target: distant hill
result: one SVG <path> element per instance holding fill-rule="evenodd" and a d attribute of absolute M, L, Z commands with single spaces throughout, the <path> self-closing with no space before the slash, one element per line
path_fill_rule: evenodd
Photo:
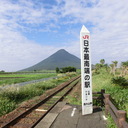
<path fill-rule="evenodd" d="M 21 70 L 22 71 L 32 71 L 37 70 L 35 71 L 44 70 L 55 70 L 57 66 L 59 68 L 70 66 L 76 67 L 78 70 L 80 67 L 80 59 L 77 57 L 71 54 L 65 50 L 63 49 L 62 49 L 53 54 L 49 57 L 46 59 L 40 62 L 35 65 L 25 69 Z"/>

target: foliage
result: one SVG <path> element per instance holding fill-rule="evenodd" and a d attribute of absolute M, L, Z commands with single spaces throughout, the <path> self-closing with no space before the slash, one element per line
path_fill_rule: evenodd
<path fill-rule="evenodd" d="M 107 118 L 108 118 L 107 124 L 107 128 L 117 128 L 116 124 L 114 123 L 112 118 L 109 114 Z"/>
<path fill-rule="evenodd" d="M 60 71 L 58 67 L 56 67 L 56 73 L 59 73 Z"/>
<path fill-rule="evenodd" d="M 124 62 L 122 62 L 122 66 L 127 67 L 128 67 L 128 61 Z"/>
<path fill-rule="evenodd" d="M 103 66 L 105 62 L 105 60 L 103 59 L 101 59 L 100 62 Z"/>
<path fill-rule="evenodd" d="M 6 71 L 2 70 L 1 69 L 0 73 L 4 73 Z"/>
<path fill-rule="evenodd" d="M 96 74 L 94 74 L 92 78 L 93 87 L 93 91 L 98 91 L 102 89 L 105 89 L 106 93 L 111 95 L 111 96 L 115 102 L 117 104 L 115 104 L 117 108 L 121 110 L 125 110 L 128 114 L 128 88 L 123 88 L 120 86 L 113 86 L 115 85 L 111 83 L 111 80 L 113 77 L 114 76 L 107 72 L 106 71 L 103 67 L 101 70 L 100 68 L 99 74 L 94 75 Z M 108 127 L 109 128 L 115 128 L 112 122 L 112 119 L 108 118 L 108 120 L 110 123 Z M 127 118 L 128 120 L 128 116 L 127 114 Z"/>
<path fill-rule="evenodd" d="M 37 73 L 39 74 L 33 73 L 26 73 L 20 74 L 22 73 L 18 74 L 14 73 L 15 74 L 0 74 L 0 85 L 14 84 L 22 82 L 26 82 L 27 81 L 40 79 L 45 78 L 56 76 L 56 73 Z"/>
<path fill-rule="evenodd" d="M 105 69 L 108 73 L 109 69 L 108 64 L 105 64 L 105 59 L 101 59 L 100 62 L 100 63 L 95 64 L 95 68 L 93 69 L 95 69 L 93 73 L 95 74 L 99 74 L 101 69 Z"/>
<path fill-rule="evenodd" d="M 111 79 L 111 80 L 113 84 L 125 87 L 128 86 L 128 81 L 123 77 L 115 77 Z"/>
<path fill-rule="evenodd" d="M 67 99 L 68 103 L 77 105 L 81 105 L 82 104 L 81 100 L 78 100 L 78 98 L 73 96 L 66 96 L 66 101 Z"/>
<path fill-rule="evenodd" d="M 124 62 L 121 63 L 122 68 L 121 66 L 122 71 L 121 74 L 122 76 L 126 76 L 126 75 L 128 71 L 127 72 L 128 68 L 128 61 Z"/>
<path fill-rule="evenodd" d="M 114 75 L 115 77 L 116 73 L 116 70 L 118 62 L 119 61 L 112 61 L 112 64 L 110 64 L 110 69 L 111 67 L 110 73 Z"/>
<path fill-rule="evenodd" d="M 74 67 L 68 66 L 70 67 L 64 67 L 60 69 L 58 68 L 56 68 L 56 72 L 59 73 L 74 72 L 76 72 L 76 68 Z"/>
<path fill-rule="evenodd" d="M 103 69 L 103 65 L 98 63 L 95 65 L 95 69 L 94 72 L 95 74 L 99 74 L 101 69 Z"/>
<path fill-rule="evenodd" d="M 73 73 L 68 74 L 70 73 L 66 74 L 62 76 L 55 79 L 52 79 L 50 80 L 37 83 L 30 84 L 25 86 L 19 87 L 20 86 L 14 87 L 6 88 L 2 91 L 1 89 L 0 92 L 0 116 L 5 114 L 13 110 L 14 109 L 22 102 L 32 98 L 36 96 L 40 96 L 41 95 L 47 90 L 55 87 L 61 83 L 64 83 L 62 82 L 66 81 L 72 77 L 78 75 Z"/>
<path fill-rule="evenodd" d="M 15 102 L 8 100 L 10 99 L 4 98 L 1 97 L 0 100 L 0 116 L 5 114 L 11 111 L 16 108 L 16 106 Z"/>
<path fill-rule="evenodd" d="M 116 67 L 117 67 L 118 61 L 112 61 L 112 62 L 115 66 Z"/>

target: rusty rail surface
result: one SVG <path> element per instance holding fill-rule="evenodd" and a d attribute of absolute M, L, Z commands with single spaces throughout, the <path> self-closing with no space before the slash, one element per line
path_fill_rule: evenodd
<path fill-rule="evenodd" d="M 20 110 L 18 110 L 23 112 L 20 112 L 20 114 L 17 113 L 15 117 L 12 117 L 12 119 L 6 120 L 6 118 L 1 121 L 0 122 L 0 128 L 32 128 L 36 126 L 40 121 L 40 120 L 44 118 L 44 117 L 58 102 L 64 98 L 64 96 L 66 96 L 73 88 L 75 86 L 78 84 L 81 84 L 79 83 L 80 77 L 81 76 L 76 76 L 78 77 L 73 78 L 69 81 L 64 83 L 65 84 L 61 84 L 61 87 L 56 90 L 46 97 L 45 97 L 40 101 L 36 104 L 32 105 L 34 106 L 29 107 L 25 106 L 27 107 L 20 108 L 24 110 L 25 111 Z"/>
<path fill-rule="evenodd" d="M 126 111 L 122 110 L 118 110 L 112 102 L 111 99 L 110 94 L 103 94 L 104 96 L 105 109 L 105 113 L 107 116 L 110 112 L 110 114 L 112 117 L 118 128 L 128 128 L 128 122 L 126 122 Z"/>

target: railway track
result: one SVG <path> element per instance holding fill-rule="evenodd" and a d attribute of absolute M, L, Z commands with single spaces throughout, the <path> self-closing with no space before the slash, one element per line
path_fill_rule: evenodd
<path fill-rule="evenodd" d="M 42 97 L 42 99 L 35 104 L 30 106 L 23 106 L 19 108 L 17 112 L 14 113 L 11 117 L 9 116 L 6 117 L 1 120 L 0 121 L 0 128 L 32 128 L 36 126 L 40 121 L 41 120 L 45 117 L 48 112 L 60 101 L 72 90 L 74 86 L 76 86 L 80 79 L 80 76 L 77 76 L 69 81 L 62 84 L 58 87 L 52 92 L 51 92 L 44 97 Z"/>

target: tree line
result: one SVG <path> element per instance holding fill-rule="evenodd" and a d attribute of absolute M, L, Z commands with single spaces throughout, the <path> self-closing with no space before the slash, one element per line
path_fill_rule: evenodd
<path fill-rule="evenodd" d="M 74 67 L 68 66 L 70 67 L 66 67 L 60 68 L 56 67 L 56 73 L 61 73 L 72 72 L 76 72 L 76 68 Z"/>
<path fill-rule="evenodd" d="M 112 73 L 115 77 L 116 74 L 118 61 L 112 61 L 112 63 L 110 64 L 105 64 L 105 59 L 101 59 L 99 64 L 98 62 L 95 66 L 95 71 L 98 72 L 100 68 L 101 70 L 102 67 L 106 68 L 106 70 L 108 73 L 109 71 L 111 75 Z M 121 62 L 121 66 L 119 67 L 120 71 L 120 75 L 118 76 L 123 76 L 127 75 L 128 71 L 128 61 L 124 61 L 126 62 Z"/>
<path fill-rule="evenodd" d="M 112 63 L 108 65 L 109 64 L 105 64 L 105 60 L 103 58 L 102 60 L 101 58 L 100 63 L 98 63 L 95 65 L 94 66 L 94 73 L 98 73 L 96 74 L 100 73 L 101 69 L 104 69 L 102 68 L 106 69 L 106 71 L 112 75 L 113 75 L 113 78 L 111 80 L 113 84 L 118 85 L 125 87 L 127 86 L 128 88 L 128 81 L 125 77 L 128 73 L 128 61 L 122 62 L 121 63 L 120 67 L 117 68 L 118 61 L 112 61 Z"/>

